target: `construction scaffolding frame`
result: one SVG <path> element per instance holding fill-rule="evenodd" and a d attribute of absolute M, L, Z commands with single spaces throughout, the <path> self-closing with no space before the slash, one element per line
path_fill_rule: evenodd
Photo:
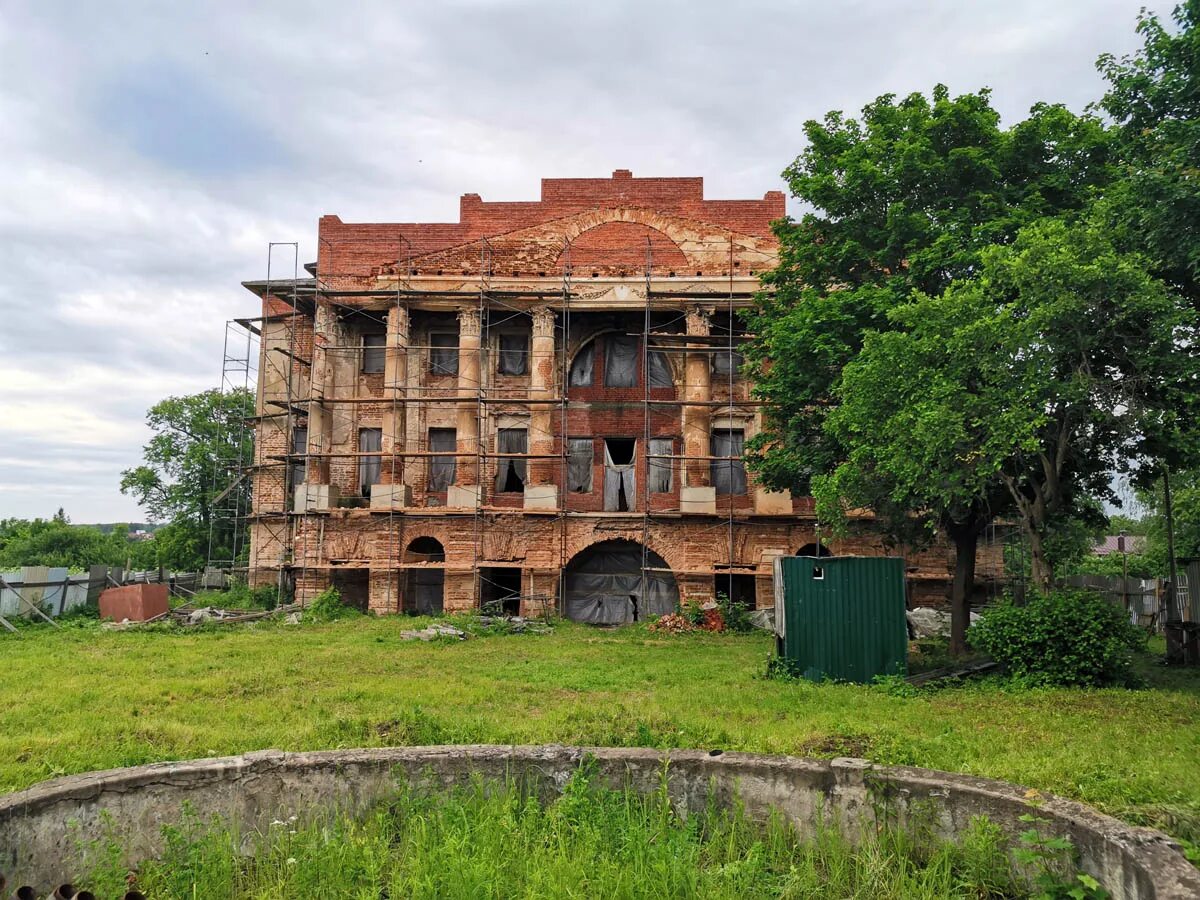
<path fill-rule="evenodd" d="M 249 473 L 216 466 L 231 479 L 251 478 L 257 495 L 252 509 L 221 509 L 241 527 L 240 547 L 250 526 L 260 532 L 251 551 L 258 568 L 276 569 L 280 600 L 315 567 L 325 572 L 338 570 L 323 551 L 326 517 L 308 501 L 294 509 L 296 474 L 302 467 L 306 483 L 316 474 L 332 484 L 334 466 L 368 457 L 385 457 L 392 499 L 367 513 L 385 515 L 384 561 L 371 553 L 355 558 L 369 569 L 372 582 L 382 561 L 386 572 L 386 609 L 400 612 L 408 567 L 405 537 L 408 519 L 471 516 L 475 607 L 484 599 L 487 532 L 501 514 L 552 515 L 558 544 L 557 604 L 565 602 L 571 520 L 597 514 L 573 507 L 568 486 L 571 422 L 572 300 L 577 291 L 571 239 L 563 237 L 558 288 L 545 287 L 545 273 L 538 273 L 540 289 L 497 288 L 493 279 L 496 254 L 487 238 L 479 238 L 479 266 L 474 287 L 452 288 L 415 280 L 420 255 L 401 234 L 390 287 L 347 288 L 350 273 L 336 272 L 336 252 L 318 255 L 330 259 L 331 273 L 313 267 L 311 282 L 299 279 L 299 246 L 292 241 L 269 244 L 262 319 L 233 320 L 246 329 L 245 352 L 231 357 L 228 325 L 222 375 L 223 390 L 239 378 L 246 388 L 258 377 L 259 408 L 252 420 L 257 441 Z M 674 576 L 716 576 L 755 571 L 753 562 L 737 563 L 736 528 L 752 520 L 752 505 L 739 517 L 737 496 L 731 491 L 713 516 L 692 516 L 651 496 L 652 461 L 669 460 L 673 494 L 681 493 L 688 464 L 738 463 L 742 457 L 688 454 L 687 407 L 705 408 L 709 442 L 715 412 L 733 421 L 762 404 L 737 395 L 735 366 L 726 366 L 725 399 L 688 399 L 686 358 L 706 356 L 712 384 L 712 354 L 734 355 L 741 337 L 734 326 L 740 300 L 748 301 L 753 292 L 737 286 L 734 238 L 722 243 L 728 256 L 724 335 L 694 335 L 678 328 L 690 301 L 713 304 L 719 293 L 662 287 L 652 239 L 645 239 L 643 272 L 621 281 L 641 280 L 645 295 L 641 311 L 642 446 L 633 461 L 640 470 L 642 575 L 663 571 L 649 560 L 663 524 L 687 520 L 692 527 L 724 537 L 724 549 L 703 569 L 673 571 Z M 460 368 L 454 386 L 432 385 L 409 377 L 425 365 L 410 365 L 410 354 L 432 351 L 433 343 L 416 340 L 414 310 L 467 308 L 472 304 L 479 318 L 478 374 L 471 399 Z M 531 382 L 522 398 L 495 389 L 493 328 L 510 318 L 533 316 L 531 301 L 547 308 L 554 317 L 554 362 L 546 396 L 531 397 L 534 359 L 532 330 L 525 371 Z M 314 393 L 317 366 L 326 367 L 338 353 L 365 353 L 365 340 L 350 340 L 354 316 L 372 317 L 382 309 L 386 336 L 383 396 L 346 391 L 340 383 L 333 392 Z M 411 461 L 450 457 L 472 465 L 476 500 L 470 509 L 402 506 L 394 498 L 415 480 Z M 558 481 L 554 509 L 535 512 L 493 503 L 492 462 L 516 457 L 524 460 L 526 485 L 539 461 L 557 461 Z M 361 409 L 391 411 L 380 452 L 324 446 L 311 430 L 302 444 L 296 444 L 297 427 L 308 428 L 317 405 L 336 427 L 356 434 Z M 551 406 L 550 452 L 500 452 L 496 409 L 505 405 L 524 406 L 531 421 L 534 408 Z M 459 407 L 474 400 L 475 445 L 433 451 L 420 407 L 438 404 Z M 651 354 L 683 353 L 685 362 L 672 399 L 651 395 Z M 679 453 L 651 453 L 655 425 L 668 410 L 677 410 Z M 276 246 L 293 248 L 292 279 L 279 279 L 272 261 Z M 326 306 L 336 343 L 319 345 L 318 318 Z M 545 597 L 529 569 L 521 593 Z M 284 315 L 273 311 L 277 300 L 290 307 Z M 273 561 L 259 558 L 270 547 L 276 552 Z M 250 364 L 257 338 L 259 367 Z M 266 381 L 280 388 L 268 397 Z"/>

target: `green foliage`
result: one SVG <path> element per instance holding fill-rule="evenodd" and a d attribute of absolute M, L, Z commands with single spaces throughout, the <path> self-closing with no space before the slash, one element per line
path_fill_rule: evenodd
<path fill-rule="evenodd" d="M 1164 829 L 1178 839 L 1200 846 L 1200 780 L 1195 778 L 1195 748 L 1200 740 L 1200 671 L 1156 665 L 1154 657 L 1138 654 L 1135 669 L 1147 690 L 1052 688 L 1029 690 L 1001 679 L 982 679 L 902 698 L 865 686 L 763 680 L 762 674 L 774 637 L 760 630 L 748 635 L 697 633 L 659 638 L 636 626 L 599 630 L 563 620 L 551 633 L 528 639 L 480 639 L 449 643 L 405 641 L 398 634 L 421 620 L 362 616 L 339 623 L 290 626 L 268 622 L 194 629 L 106 631 L 94 624 L 70 629 L 31 625 L 18 636 L 0 635 L 6 677 L 0 685 L 6 727 L 0 730 L 0 792 L 22 789 L 48 777 L 173 759 L 229 755 L 267 747 L 312 750 L 425 742 L 519 744 L 686 747 L 811 756 L 814 741 L 835 735 L 849 748 L 855 735 L 871 735 L 867 756 L 882 764 L 913 765 L 1004 779 L 1089 803 L 1125 820 Z M 1159 660 L 1165 647 L 1159 638 L 1152 644 Z"/>
<path fill-rule="evenodd" d="M 731 600 L 725 593 L 718 592 L 716 599 L 717 606 L 721 613 L 724 624 L 726 630 L 735 633 L 748 633 L 754 629 L 749 610 L 744 602 Z"/>
<path fill-rule="evenodd" d="M 234 484 L 239 457 L 243 468 L 253 463 L 253 446 L 248 438 L 239 446 L 243 420 L 254 413 L 254 396 L 248 391 L 238 389 L 227 393 L 211 390 L 188 396 L 166 398 L 147 412 L 147 425 L 156 433 L 143 449 L 144 464 L 122 472 L 121 493 L 131 494 L 154 519 L 170 521 L 175 528 L 163 536 L 160 564 L 194 570 L 203 564 L 208 547 L 213 504 L 217 495 L 227 491 L 220 505 L 245 510 L 249 508 L 249 480 Z M 234 522 L 222 520 L 213 524 L 214 558 L 231 558 Z"/>
<path fill-rule="evenodd" d="M 107 535 L 95 527 L 72 525 L 60 509 L 54 518 L 27 520 L 12 519 L 0 520 L 0 569 L 6 569 L 41 565 L 53 567 L 64 566 L 74 570 L 85 569 L 91 565 L 123 565 L 132 558 L 140 562 L 144 553 L 144 545 L 151 542 L 129 541 L 126 526 L 115 526 Z"/>
<path fill-rule="evenodd" d="M 362 615 L 357 609 L 343 603 L 338 589 L 330 586 L 317 595 L 304 609 L 304 620 L 317 623 L 330 622 Z"/>
<path fill-rule="evenodd" d="M 1195 176 L 1200 158 L 1200 24 L 1200 0 L 1186 0 L 1175 7 L 1173 32 L 1154 14 L 1143 10 L 1137 27 L 1144 44 L 1136 53 L 1118 59 L 1111 54 L 1100 56 L 1098 67 L 1110 85 L 1100 105 L 1117 122 L 1123 178 L 1110 200 L 1113 227 L 1126 240 L 1153 259 L 1157 274 L 1195 303 L 1200 301 L 1200 233 L 1194 225 L 1200 218 L 1200 180 Z"/>
<path fill-rule="evenodd" d="M 1041 582 L 1055 555 L 1077 555 L 1100 520 L 1094 498 L 1111 496 L 1111 472 L 1125 471 L 1146 453 L 1146 436 L 1177 430 L 1195 400 L 1184 390 L 1200 373 L 1197 358 L 1179 349 L 1179 341 L 1198 330 L 1195 312 L 1147 274 L 1140 259 L 1118 252 L 1093 223 L 1070 226 L 1048 219 L 1021 230 L 1012 245 L 986 251 L 977 276 L 956 282 L 939 297 L 921 296 L 889 314 L 897 329 L 867 334 L 861 354 L 845 366 L 837 392 L 838 406 L 827 414 L 826 430 L 848 448 L 847 458 L 828 475 L 813 479 L 819 514 L 828 520 L 849 505 L 870 505 L 885 487 L 887 500 L 905 509 L 954 510 L 1006 491 L 1033 543 L 1034 575 Z"/>
<path fill-rule="evenodd" d="M 688 623 L 696 627 L 702 626 L 705 622 L 705 615 L 703 610 L 699 601 L 693 598 L 682 605 L 681 613 Z"/>
<path fill-rule="evenodd" d="M 533 784 L 477 781 L 452 790 L 426 784 L 401 787 L 395 797 L 360 817 L 308 823 L 292 817 L 277 820 L 245 843 L 228 826 L 190 816 L 163 831 L 163 853 L 136 870 L 136 887 L 145 894 L 165 900 L 234 900 L 263 897 L 404 897 L 408 898 L 553 897 L 859 898 L 1011 897 L 1027 895 L 1031 886 L 1012 870 L 1001 829 L 984 819 L 973 821 L 956 844 L 890 827 L 864 836 L 854 846 L 834 828 L 818 822 L 812 838 L 803 839 L 780 815 L 752 823 L 738 806 L 729 811 L 711 803 L 683 818 L 675 808 L 665 785 L 648 795 L 596 785 L 584 765 L 555 798 L 543 804 Z M 96 870 L 81 883 L 100 894 L 116 896 L 124 886 L 120 847 L 111 840 L 98 848 Z"/>
<path fill-rule="evenodd" d="M 967 633 L 971 643 L 1008 668 L 1011 674 L 1031 685 L 1107 686 L 1134 684 L 1133 654 L 1145 641 L 1144 635 L 1129 622 L 1127 613 L 1098 594 L 1080 590 L 1060 590 L 1031 598 L 1026 606 L 1017 606 L 1007 601 L 987 608 Z"/>
<path fill-rule="evenodd" d="M 1038 826 L 1048 821 L 1030 814 L 1023 814 L 1019 819 L 1033 826 L 1019 836 L 1019 845 L 1013 852 L 1013 861 L 1036 873 L 1033 884 L 1035 900 L 1105 900 L 1111 896 L 1093 877 L 1076 871 L 1076 854 L 1074 846 L 1069 839 L 1041 833 Z"/>
<path fill-rule="evenodd" d="M 1112 178 L 1110 137 L 1095 117 L 1077 116 L 1060 106 L 1038 104 L 1025 121 L 1003 130 L 987 91 L 954 97 L 940 85 L 929 98 L 915 93 L 901 100 L 886 94 L 864 108 L 860 121 L 834 111 L 804 126 L 809 145 L 784 173 L 793 196 L 814 208 L 797 222 L 786 220 L 775 229 L 781 244 L 780 264 L 763 281 L 775 294 L 762 297 L 749 323 L 757 338 L 747 346 L 760 397 L 770 401 L 765 433 L 751 444 L 753 465 L 770 485 L 806 493 L 811 475 L 831 471 L 842 457 L 840 438 L 823 427 L 845 365 L 856 355 L 866 333 L 894 328 L 888 313 L 920 294 L 938 296 L 956 279 L 973 277 L 990 246 L 1010 242 L 1021 228 L 1049 215 L 1077 213 L 1088 205 L 1094 189 Z"/>

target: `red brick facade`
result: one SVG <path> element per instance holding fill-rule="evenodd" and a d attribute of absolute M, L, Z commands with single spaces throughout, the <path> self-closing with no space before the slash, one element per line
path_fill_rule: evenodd
<path fill-rule="evenodd" d="M 446 224 L 349 224 L 332 215 L 320 219 L 315 278 L 285 287 L 247 284 L 263 297 L 255 506 L 251 529 L 252 579 L 271 582 L 283 573 L 304 600 L 332 583 L 350 600 L 381 613 L 414 609 L 439 581 L 443 609 L 472 608 L 504 586 L 526 612 L 563 604 L 563 575 L 589 546 L 616 539 L 647 547 L 664 560 L 681 600 L 711 599 L 720 584 L 770 605 L 772 560 L 818 540 L 810 500 L 766 492 L 750 478 L 723 491 L 730 458 L 713 459 L 712 444 L 750 438 L 761 426 L 761 412 L 744 380 L 721 362 L 736 345 L 736 310 L 747 305 L 778 250 L 769 224 L 784 214 L 784 195 L 771 191 L 760 200 L 707 200 L 700 178 L 637 178 L 620 169 L 607 179 L 544 179 L 538 202 L 486 202 L 473 193 L 462 196 L 459 222 Z M 951 561 L 944 546 L 909 557 L 914 598 L 937 602 L 945 592 Z M 882 553 L 882 545 L 866 525 L 853 538 L 823 542 L 837 553 Z M 591 485 L 580 481 L 591 442 Z M 524 442 L 525 451 L 501 450 L 505 441 Z"/>

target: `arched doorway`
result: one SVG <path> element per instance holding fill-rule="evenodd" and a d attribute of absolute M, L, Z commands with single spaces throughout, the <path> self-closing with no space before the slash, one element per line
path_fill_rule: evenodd
<path fill-rule="evenodd" d="M 444 574 L 445 552 L 441 543 L 432 537 L 419 537 L 410 542 L 405 551 L 403 561 L 407 567 L 405 571 L 404 611 L 414 615 L 441 615 L 443 611 L 444 593 Z"/>
<path fill-rule="evenodd" d="M 594 545 L 582 551 L 573 558 L 565 569 L 564 614 L 571 619 L 592 624 L 622 624 L 674 612 L 678 605 L 678 590 L 674 577 L 666 563 L 658 554 L 630 540 L 609 540 Z"/>
<path fill-rule="evenodd" d="M 802 557 L 828 557 L 833 555 L 831 551 L 823 544 L 818 542 L 805 544 L 794 555 Z"/>

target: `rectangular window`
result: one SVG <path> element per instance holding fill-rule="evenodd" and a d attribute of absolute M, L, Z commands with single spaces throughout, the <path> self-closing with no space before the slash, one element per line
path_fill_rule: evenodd
<path fill-rule="evenodd" d="M 292 433 L 291 448 L 290 452 L 292 457 L 288 462 L 287 470 L 288 480 L 288 491 L 289 509 L 295 493 L 295 488 L 306 480 L 306 474 L 305 470 L 306 462 L 304 458 L 307 454 L 308 426 L 294 426 Z"/>
<path fill-rule="evenodd" d="M 530 335 L 522 333 L 501 333 L 499 337 L 499 353 L 498 370 L 500 374 L 511 375 L 527 375 Z"/>
<path fill-rule="evenodd" d="M 605 355 L 605 373 L 604 384 L 608 387 L 634 387 L 637 383 L 637 363 L 639 340 L 634 336 L 611 334 L 606 338 Z"/>
<path fill-rule="evenodd" d="M 456 456 L 452 455 L 457 451 L 456 428 L 430 428 L 429 432 L 428 449 L 434 453 L 446 453 L 451 455 L 429 457 L 427 487 L 430 492 L 446 491 L 449 485 L 455 483 L 456 471 Z"/>
<path fill-rule="evenodd" d="M 631 511 L 635 510 L 636 486 L 635 458 L 636 442 L 633 438 L 607 438 L 605 442 L 605 462 L 604 505 L 605 511 Z"/>
<path fill-rule="evenodd" d="M 731 375 L 736 378 L 739 370 L 743 363 L 743 357 L 740 352 L 726 348 L 715 350 L 712 358 L 713 362 L 712 371 L 714 376 L 728 379 Z"/>
<path fill-rule="evenodd" d="M 495 486 L 496 491 L 502 493 L 523 492 L 526 476 L 526 459 L 500 456 L 497 460 L 497 472 Z M 528 433 L 526 428 L 500 428 L 497 432 L 497 453 L 528 453 Z"/>
<path fill-rule="evenodd" d="M 361 428 L 359 432 L 358 448 L 360 453 L 375 454 L 359 456 L 358 461 L 358 469 L 360 494 L 365 497 L 370 497 L 371 487 L 379 482 L 381 467 L 381 456 L 382 428 Z"/>
<path fill-rule="evenodd" d="M 430 333 L 430 373 L 437 375 L 456 375 L 458 371 L 458 337 L 456 333 Z"/>
<path fill-rule="evenodd" d="M 654 438 L 649 441 L 648 480 L 649 491 L 653 493 L 670 493 L 673 488 L 673 468 L 674 460 L 667 458 L 655 458 L 672 456 L 674 441 L 670 438 Z"/>
<path fill-rule="evenodd" d="M 385 369 L 386 349 L 386 334 L 363 334 L 362 370 L 364 374 L 384 373 Z"/>
<path fill-rule="evenodd" d="M 744 431 L 740 429 L 713 429 L 711 439 L 711 456 L 716 457 L 737 457 L 730 460 L 712 459 L 711 464 L 711 480 L 717 495 L 744 495 L 747 491 L 745 464 L 741 458 L 744 444 Z"/>
<path fill-rule="evenodd" d="M 578 493 L 591 493 L 593 486 L 594 444 L 592 438 L 569 438 L 568 443 L 567 482 L 568 491 Z"/>

